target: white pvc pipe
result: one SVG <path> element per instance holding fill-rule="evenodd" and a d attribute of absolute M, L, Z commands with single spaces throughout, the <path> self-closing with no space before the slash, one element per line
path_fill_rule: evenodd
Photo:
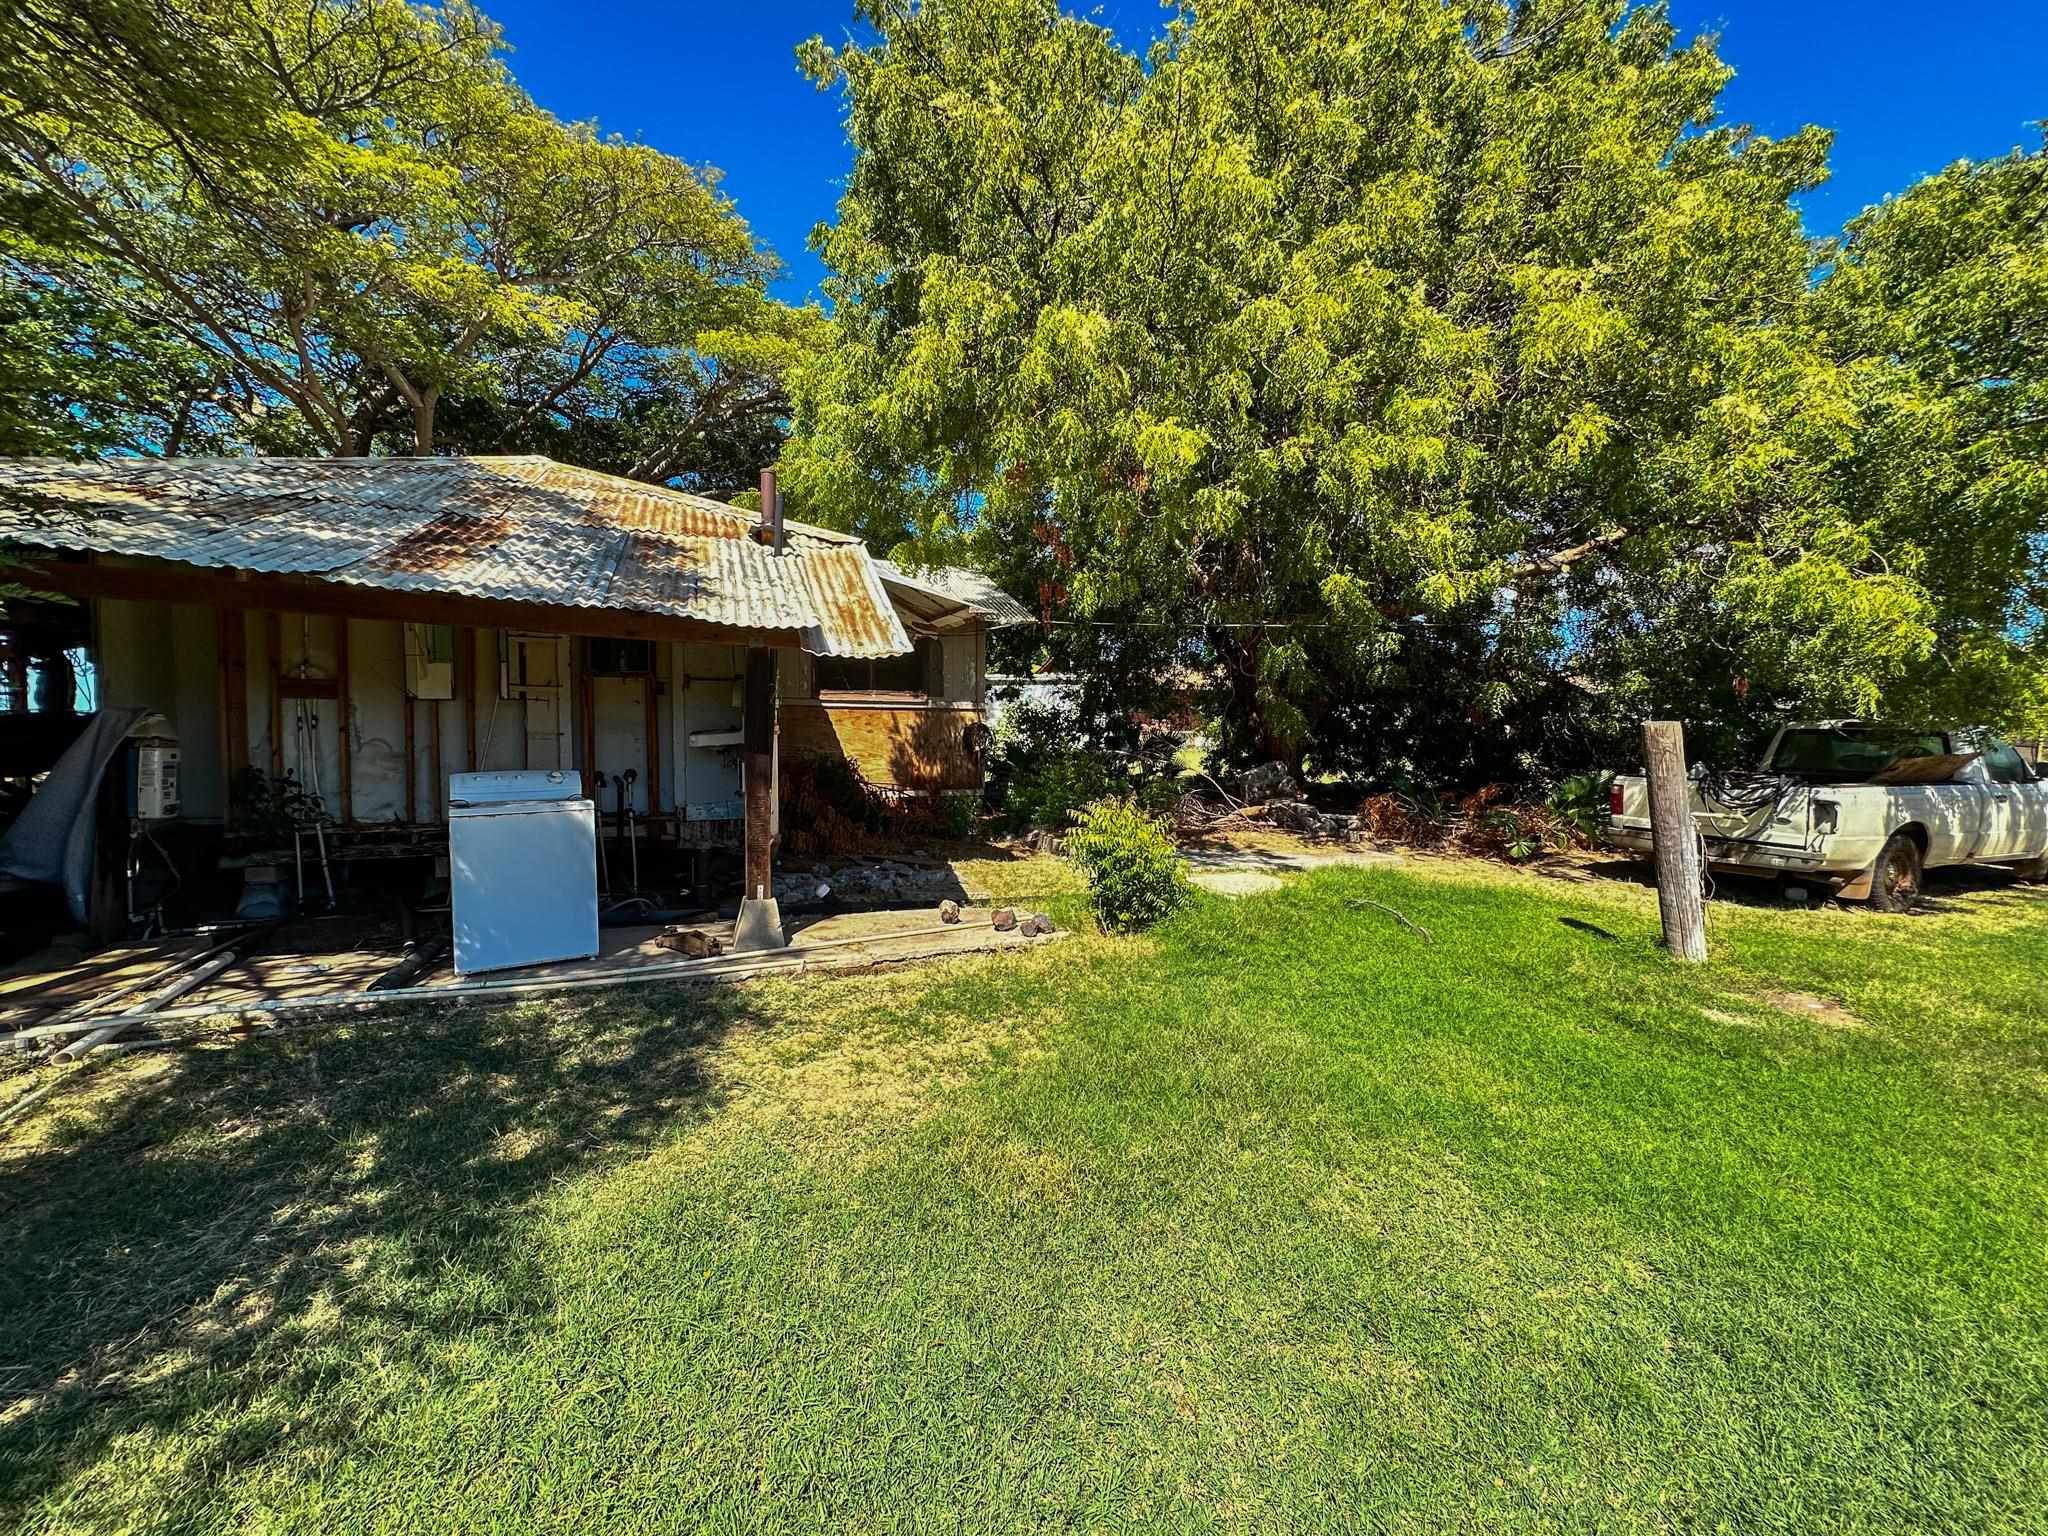
<path fill-rule="evenodd" d="M 990 918 L 888 933 L 824 940 L 805 945 L 635 967 L 599 975 L 525 979 L 514 981 L 433 986 L 269 1000 L 236 1005 L 202 1005 L 97 1018 L 82 1024 L 48 1024 L 17 1031 L 0 1039 L 13 1042 L 60 1035 L 84 1033 L 145 1022 L 163 1024 L 219 1017 L 239 1018 L 284 1013 L 434 1000 L 459 1002 L 469 998 L 566 991 L 622 985 L 677 976 L 745 974 L 802 969 L 804 955 L 820 950 L 994 927 Z"/>

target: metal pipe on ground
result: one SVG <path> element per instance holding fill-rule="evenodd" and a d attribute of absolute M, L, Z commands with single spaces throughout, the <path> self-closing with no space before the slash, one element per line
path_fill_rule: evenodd
<path fill-rule="evenodd" d="M 106 1043 L 136 1023 L 161 1016 L 162 1006 L 210 981 L 239 960 L 239 950 L 230 950 L 220 954 L 174 981 L 152 997 L 141 1009 L 102 1023 L 91 1031 L 55 1052 L 57 1060 L 74 1060 L 99 1045 Z"/>
<path fill-rule="evenodd" d="M 526 979 L 517 981 L 332 994 L 296 999 L 274 999 L 228 1007 L 201 1005 L 156 1012 L 142 1012 L 74 1026 L 35 1026 L 3 1038 L 14 1041 L 77 1033 L 112 1024 L 179 1023 L 211 1018 L 244 1018 L 421 1001 L 462 1002 L 470 998 L 572 991 L 631 984 L 680 976 L 719 976 L 768 971 L 801 970 L 805 955 L 821 950 L 994 928 L 990 919 L 886 933 L 824 940 L 806 945 L 634 967 L 600 975 Z"/>
<path fill-rule="evenodd" d="M 48 1022 L 58 1024 L 77 1022 L 89 1018 L 92 1013 L 116 1001 L 159 985 L 186 970 L 209 959 L 235 944 L 246 932 L 246 927 L 237 927 L 229 938 L 171 960 L 156 971 L 106 992 L 83 999 L 62 1011 Z"/>

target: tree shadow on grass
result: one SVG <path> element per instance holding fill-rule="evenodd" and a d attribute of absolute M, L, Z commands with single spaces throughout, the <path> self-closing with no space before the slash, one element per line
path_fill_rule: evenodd
<path fill-rule="evenodd" d="M 2012 869 L 1994 865 L 1955 865 L 1926 872 L 1920 897 L 1913 910 L 1914 915 L 1929 916 L 1971 911 L 2001 904 L 2001 900 L 2016 895 L 2025 900 L 2034 890 L 2016 879 Z M 1788 911 L 1835 902 L 1834 892 L 1821 881 L 1789 875 L 1780 878 L 1719 870 L 1712 872 L 1713 900 L 1733 905 Z M 1616 857 L 1587 862 L 1583 867 L 1597 879 L 1655 889 L 1655 865 L 1646 859 Z M 1806 902 L 1791 902 L 1785 896 L 1786 887 L 1801 887 L 1809 894 Z M 1861 903 L 1843 902 L 1843 906 L 1862 907 Z"/>
<path fill-rule="evenodd" d="M 149 1441 L 152 1474 L 201 1499 L 211 1476 L 287 1443 L 294 1459 L 337 1455 L 356 1427 L 363 1344 L 373 1341 L 380 1374 L 429 1376 L 462 1336 L 476 1329 L 519 1329 L 554 1305 L 529 1228 L 536 1200 L 561 1180 L 640 1152 L 718 1107 L 704 1058 L 755 1006 L 738 991 L 643 988 L 593 1001 L 488 1010 L 408 1010 L 336 1031 L 315 1029 L 145 1064 L 133 1057 L 73 1094 L 73 1105 L 0 1149 L 0 1505 L 25 1513 L 140 1433 Z"/>

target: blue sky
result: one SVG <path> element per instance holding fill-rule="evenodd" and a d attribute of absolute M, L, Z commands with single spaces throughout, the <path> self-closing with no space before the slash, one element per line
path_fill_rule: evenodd
<path fill-rule="evenodd" d="M 515 74 L 543 106 L 566 118 L 587 119 L 690 160 L 720 167 L 743 213 L 790 268 L 779 292 L 793 301 L 815 292 L 824 273 L 805 245 L 814 224 L 831 218 L 849 161 L 836 97 L 818 94 L 796 71 L 792 50 L 811 34 L 840 40 L 853 18 L 852 0 L 483 0 L 508 35 Z M 1725 115 L 1777 136 L 1812 122 L 1836 131 L 1833 179 L 1802 204 L 1809 231 L 1830 234 L 1863 207 L 1960 157 L 1984 157 L 2040 141 L 2032 122 L 2048 115 L 2048 0 L 1963 0 L 1950 6 L 1882 0 L 1672 0 L 1673 15 L 1684 32 L 1716 31 L 1737 77 L 1721 98 Z M 1164 14 L 1148 0 L 1112 0 L 1099 8 L 1130 44 L 1143 41 Z"/>

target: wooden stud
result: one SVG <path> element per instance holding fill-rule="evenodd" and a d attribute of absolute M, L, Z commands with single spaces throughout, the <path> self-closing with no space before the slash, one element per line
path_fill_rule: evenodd
<path fill-rule="evenodd" d="M 418 818 L 416 735 L 417 699 L 401 688 L 403 715 L 403 756 L 405 772 L 404 815 L 407 826 L 416 825 Z"/>
<path fill-rule="evenodd" d="M 585 796 L 600 806 L 600 838 L 602 834 L 602 786 L 596 778 L 601 766 L 596 761 L 596 734 L 594 700 L 594 683 L 586 645 L 572 646 L 572 657 L 578 706 L 578 734 L 580 742 L 580 766 L 585 787 Z"/>
<path fill-rule="evenodd" d="M 651 671 L 645 678 L 644 730 L 648 817 L 661 815 L 661 766 L 658 695 L 661 681 Z"/>
<path fill-rule="evenodd" d="M 473 629 L 463 629 L 456 632 L 457 691 L 461 698 L 464 714 L 465 752 L 465 771 L 472 772 L 478 770 L 477 749 L 478 702 L 476 697 L 477 677 L 477 632 Z"/>
<path fill-rule="evenodd" d="M 350 677 L 350 625 L 347 616 L 339 616 L 333 621 L 336 652 L 336 701 L 340 815 L 342 826 L 353 824 Z"/>
<path fill-rule="evenodd" d="M 441 701 L 430 701 L 430 781 L 436 821 L 445 821 L 444 793 L 445 785 L 442 769 L 442 714 Z"/>
<path fill-rule="evenodd" d="M 1691 804 L 1681 723 L 1673 721 L 1647 721 L 1644 726 L 1645 755 L 1653 832 L 1653 849 L 1665 946 L 1680 960 L 1698 963 L 1708 959 L 1703 906 L 1701 844 Z"/>
<path fill-rule="evenodd" d="M 267 645 L 266 668 L 270 683 L 268 697 L 271 773 L 272 779 L 282 779 L 284 770 L 282 689 L 285 681 L 283 656 L 282 613 L 273 609 L 266 614 L 266 635 Z"/>
<path fill-rule="evenodd" d="M 216 637 L 220 682 L 221 768 L 224 784 L 224 823 L 231 832 L 238 823 L 237 791 L 242 771 L 249 765 L 248 692 L 245 618 L 240 611 L 216 610 Z"/>

